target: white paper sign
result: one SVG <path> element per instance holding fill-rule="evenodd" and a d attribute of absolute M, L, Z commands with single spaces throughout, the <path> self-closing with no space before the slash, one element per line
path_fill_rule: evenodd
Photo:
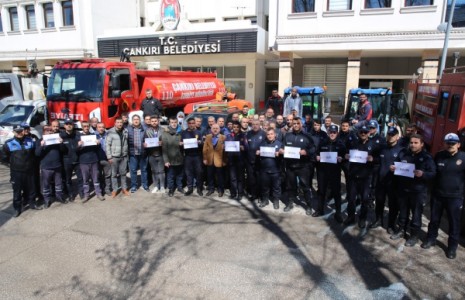
<path fill-rule="evenodd" d="M 225 151 L 228 152 L 240 152 L 240 142 L 238 141 L 225 141 Z"/>
<path fill-rule="evenodd" d="M 60 143 L 60 138 L 58 133 L 54 134 L 51 134 L 43 135 L 43 140 L 45 143 L 45 145 L 51 145 Z"/>
<path fill-rule="evenodd" d="M 158 147 L 159 147 L 159 138 L 157 137 L 153 137 L 155 138 L 145 138 L 144 142 L 147 144 L 147 148 Z"/>
<path fill-rule="evenodd" d="M 394 162 L 395 168 L 394 175 L 401 176 L 403 176 L 413 178 L 414 176 L 415 165 L 410 163 Z"/>
<path fill-rule="evenodd" d="M 268 157 L 273 158 L 275 157 L 275 151 L 276 153 L 275 147 L 271 147 L 261 146 L 260 149 L 260 156 L 264 157 Z"/>
<path fill-rule="evenodd" d="M 286 146 L 284 148 L 284 158 L 300 159 L 300 150 L 302 150 L 298 147 L 294 147 Z"/>
<path fill-rule="evenodd" d="M 81 136 L 81 140 L 83 143 L 83 147 L 89 146 L 93 146 L 96 145 L 96 135 L 83 135 Z"/>
<path fill-rule="evenodd" d="M 198 140 L 195 138 L 191 138 L 187 139 L 184 139 L 183 141 L 184 149 L 187 149 L 198 148 Z"/>
<path fill-rule="evenodd" d="M 349 161 L 351 162 L 358 163 L 367 163 L 368 153 L 369 152 L 364 151 L 354 150 L 350 150 L 349 155 L 350 157 Z"/>
<path fill-rule="evenodd" d="M 337 164 L 337 152 L 320 152 L 320 162 L 322 163 L 326 163 Z"/>

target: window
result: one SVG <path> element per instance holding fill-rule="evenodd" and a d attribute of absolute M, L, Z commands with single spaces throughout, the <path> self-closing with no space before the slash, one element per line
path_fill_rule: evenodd
<path fill-rule="evenodd" d="M 19 25 L 18 12 L 16 7 L 11 7 L 7 10 L 9 11 L 10 21 L 10 27 L 11 31 L 19 31 Z"/>
<path fill-rule="evenodd" d="M 13 93 L 12 84 L 10 80 L 11 79 L 0 79 L 0 100 L 1 100 L 7 97 L 13 96 Z"/>
<path fill-rule="evenodd" d="M 434 0 L 406 0 L 405 3 L 405 5 L 406 7 L 411 6 L 418 6 L 433 5 Z"/>
<path fill-rule="evenodd" d="M 72 1 L 63 1 L 62 4 L 63 21 L 63 25 L 66 26 L 73 26 L 74 24 L 73 12 L 73 8 Z"/>
<path fill-rule="evenodd" d="M 53 4 L 54 3 L 44 3 L 43 6 L 44 16 L 44 20 L 45 28 L 51 28 L 55 27 L 54 17 Z"/>
<path fill-rule="evenodd" d="M 452 26 L 455 28 L 460 27 L 465 27 L 465 0 L 456 0 L 456 1 L 453 18 L 452 22 Z M 448 0 L 446 17 L 445 18 L 446 22 L 449 18 L 449 17 L 451 6 L 451 0 Z"/>
<path fill-rule="evenodd" d="M 36 29 L 36 21 L 35 10 L 34 5 L 28 5 L 26 6 L 25 7 L 26 17 L 27 25 L 27 29 Z"/>
<path fill-rule="evenodd" d="M 293 3 L 293 13 L 313 12 L 314 12 L 314 8 L 315 2 L 314 0 L 294 0 Z"/>
<path fill-rule="evenodd" d="M 438 116 L 442 116 L 443 117 L 445 116 L 448 104 L 448 100 L 449 94 L 448 92 L 443 92 L 441 96 L 441 97 L 438 109 Z"/>
<path fill-rule="evenodd" d="M 351 6 L 352 2 L 351 0 L 328 0 L 328 11 L 347 10 L 351 10 Z"/>
<path fill-rule="evenodd" d="M 458 112 L 460 104 L 460 95 L 456 94 L 455 93 L 452 97 L 451 107 L 450 110 L 448 118 L 450 121 L 454 122 L 457 120 Z"/>
<path fill-rule="evenodd" d="M 366 3 L 365 8 L 369 9 L 370 8 L 387 8 L 391 7 L 391 0 L 366 0 Z"/>

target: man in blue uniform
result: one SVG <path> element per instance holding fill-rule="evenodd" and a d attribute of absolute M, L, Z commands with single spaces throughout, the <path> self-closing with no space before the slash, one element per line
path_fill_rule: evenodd
<path fill-rule="evenodd" d="M 345 225 L 349 225 L 355 223 L 355 218 L 356 198 L 360 194 L 361 206 L 358 224 L 360 228 L 365 228 L 368 209 L 370 181 L 373 167 L 372 163 L 373 159 L 372 153 L 373 151 L 373 146 L 372 142 L 369 138 L 369 128 L 366 126 L 361 126 L 358 131 L 358 139 L 353 139 L 350 144 L 348 150 L 354 150 L 353 155 L 346 154 L 346 159 L 350 160 L 349 171 L 349 191 L 347 196 L 348 200 L 348 217 L 344 222 Z"/>
<path fill-rule="evenodd" d="M 286 169 L 286 184 L 289 198 L 287 206 L 284 209 L 285 212 L 292 210 L 294 202 L 297 196 L 297 180 L 299 180 L 299 185 L 303 191 L 307 207 L 307 213 L 309 216 L 312 212 L 311 208 L 312 196 L 312 191 L 311 187 L 310 174 L 309 170 L 313 170 L 315 157 L 315 145 L 312 138 L 302 131 L 302 121 L 300 117 L 294 117 L 292 124 L 292 130 L 285 135 L 283 139 L 283 148 L 280 149 L 280 154 L 284 154 L 287 146 L 300 149 L 298 153 L 299 158 L 293 157 L 291 153 L 293 149 L 289 148 L 287 158 L 285 154 L 284 158 Z"/>
<path fill-rule="evenodd" d="M 230 199 L 235 199 L 240 202 L 244 194 L 245 168 L 245 155 L 244 151 L 245 137 L 245 133 L 241 132 L 240 126 L 240 122 L 233 122 L 233 129 L 231 133 L 226 136 L 226 141 L 232 141 L 239 142 L 240 148 L 240 152 L 227 152 L 227 162 L 229 171 L 230 187 Z"/>
<path fill-rule="evenodd" d="M 324 214 L 324 206 L 326 198 L 327 188 L 330 187 L 335 203 L 335 208 L 336 212 L 334 217 L 337 222 L 342 223 L 343 220 L 341 214 L 341 163 L 346 151 L 346 149 L 342 142 L 338 138 L 338 126 L 334 125 L 331 125 L 326 129 L 330 137 L 321 143 L 317 152 L 317 156 L 316 160 L 320 162 L 318 169 L 318 186 L 319 200 L 316 211 L 311 215 L 316 218 Z M 336 153 L 336 161 L 322 161 L 321 156 L 324 155 L 329 155 L 326 153 Z"/>
<path fill-rule="evenodd" d="M 7 140 L 3 146 L 3 150 L 5 154 L 5 158 L 10 162 L 10 182 L 12 183 L 13 191 L 13 206 L 15 210 L 14 216 L 18 217 L 21 213 L 23 209 L 22 197 L 23 193 L 29 204 L 29 208 L 39 210 L 43 208 L 35 203 L 35 196 L 34 177 L 31 176 L 34 167 L 35 145 L 33 141 L 30 137 L 24 137 L 24 128 L 18 125 L 14 129 L 14 138 Z"/>
<path fill-rule="evenodd" d="M 252 125 L 252 129 L 246 133 L 246 138 L 244 147 L 245 149 L 245 160 L 247 175 L 247 188 L 249 195 L 249 200 L 252 201 L 258 198 L 260 189 L 259 173 L 259 169 L 256 165 L 257 160 L 256 151 L 259 150 L 260 145 L 266 138 L 265 132 L 261 129 L 259 120 L 253 120 Z"/>
<path fill-rule="evenodd" d="M 413 134 L 410 138 L 410 143 L 409 148 L 400 152 L 396 160 L 398 162 L 415 165 L 412 177 L 399 174 L 395 177 L 398 183 L 398 196 L 400 207 L 399 223 L 401 227 L 399 231 L 391 236 L 391 240 L 396 240 L 405 236 L 409 223 L 409 213 L 412 212 L 412 219 L 410 223 L 410 238 L 405 242 L 405 246 L 412 247 L 418 242 L 418 236 L 421 229 L 423 208 L 427 195 L 428 186 L 431 180 L 435 177 L 436 171 L 436 166 L 430 154 L 424 150 L 424 143 L 422 135 Z M 391 165 L 390 170 L 395 172 L 397 166 Z"/>
<path fill-rule="evenodd" d="M 463 199 L 465 176 L 465 152 L 459 151 L 460 143 L 460 138 L 454 133 L 449 133 L 444 137 L 445 150 L 438 152 L 435 157 L 435 161 L 437 172 L 433 189 L 433 195 L 431 205 L 431 217 L 428 229 L 427 239 L 420 247 L 427 249 L 435 245 L 438 234 L 438 231 L 443 211 L 446 210 L 449 224 L 449 232 L 448 247 L 445 255 L 450 259 L 455 259 L 459 241 L 461 212 L 463 204 Z"/>
<path fill-rule="evenodd" d="M 399 212 L 399 205 L 397 195 L 397 186 L 396 186 L 393 174 L 390 170 L 390 167 L 394 162 L 403 148 L 399 143 L 399 133 L 396 127 L 390 127 L 387 132 L 387 147 L 382 149 L 379 155 L 379 167 L 375 195 L 376 201 L 375 212 L 376 218 L 374 222 L 370 224 L 370 228 L 376 228 L 383 225 L 383 218 L 386 196 L 388 197 L 388 205 L 389 209 L 388 220 L 388 225 L 387 229 L 389 234 L 393 234 L 396 230 L 396 223 Z"/>
<path fill-rule="evenodd" d="M 279 209 L 279 200 L 281 197 L 281 180 L 280 176 L 281 168 L 281 158 L 279 155 L 279 151 L 282 147 L 282 143 L 276 139 L 276 134 L 275 129 L 269 128 L 266 133 L 266 139 L 260 145 L 260 149 L 256 152 L 260 157 L 260 169 L 261 191 L 261 200 L 260 207 L 266 207 L 269 203 L 269 199 L 271 199 L 273 204 L 274 209 Z M 259 151 L 266 148 L 273 149 L 273 157 L 267 156 Z"/>

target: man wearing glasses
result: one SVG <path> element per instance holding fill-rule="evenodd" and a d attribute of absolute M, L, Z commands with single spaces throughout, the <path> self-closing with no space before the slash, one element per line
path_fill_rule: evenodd
<path fill-rule="evenodd" d="M 461 212 L 463 204 L 463 197 L 465 177 L 465 153 L 458 150 L 461 146 L 459 136 L 453 133 L 448 133 L 444 139 L 444 150 L 437 153 L 434 160 L 437 168 L 431 206 L 431 217 L 428 229 L 427 240 L 420 246 L 425 249 L 428 249 L 435 245 L 438 234 L 439 227 L 443 211 L 446 210 L 449 224 L 449 232 L 448 247 L 445 255 L 450 259 L 455 259 L 459 241 Z"/>
<path fill-rule="evenodd" d="M 361 203 L 361 208 L 358 222 L 359 228 L 365 228 L 368 210 L 369 195 L 370 187 L 370 182 L 373 166 L 373 158 L 372 154 L 373 148 L 372 142 L 369 138 L 369 128 L 366 126 L 361 126 L 358 132 L 358 139 L 354 139 L 350 142 L 348 152 L 345 157 L 349 162 L 350 160 L 348 182 L 349 189 L 347 197 L 348 199 L 348 206 L 347 210 L 348 216 L 343 225 L 350 225 L 355 223 L 355 217 L 356 199 L 357 195 L 360 195 Z M 354 150 L 351 154 L 350 150 Z"/>

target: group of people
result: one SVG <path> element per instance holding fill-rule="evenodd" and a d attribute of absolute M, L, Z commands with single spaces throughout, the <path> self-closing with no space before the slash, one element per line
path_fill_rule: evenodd
<path fill-rule="evenodd" d="M 258 199 L 261 208 L 272 203 L 275 209 L 279 209 L 279 200 L 285 202 L 284 212 L 292 210 L 296 202 L 303 202 L 307 214 L 315 217 L 324 216 L 328 198 L 334 198 L 335 220 L 347 226 L 356 223 L 356 207 L 359 203 L 358 226 L 374 228 L 383 225 L 386 198 L 388 202 L 387 230 L 393 240 L 408 237 L 405 246 L 413 246 L 418 243 L 423 209 L 430 185 L 432 214 L 427 237 L 421 247 L 429 248 L 435 245 L 442 212 L 447 211 L 450 227 L 447 257 L 455 258 L 459 237 L 461 208 L 463 201 L 463 184 L 465 177 L 465 154 L 459 150 L 460 140 L 453 132 L 444 137 L 444 149 L 433 158 L 424 148 L 423 136 L 417 134 L 415 124 L 409 125 L 402 139 L 397 127 L 389 127 L 385 138 L 379 134 L 379 124 L 374 120 L 368 120 L 356 130 L 350 130 L 350 120 L 342 120 L 338 127 L 328 115 L 323 122 L 308 115 L 302 118 L 293 113 L 286 116 L 275 115 L 273 108 L 268 108 L 265 114 L 253 117 L 246 112 L 233 114 L 231 120 L 208 118 L 208 128 L 202 128 L 202 118 L 193 118 L 188 120 L 186 129 L 182 129 L 177 118 L 171 117 L 167 128 L 161 128 L 159 115 L 145 115 L 143 122 L 137 114 L 128 122 L 122 118 L 117 118 L 113 128 L 106 130 L 104 124 L 94 120 L 82 123 L 82 132 L 75 131 L 73 120 L 64 120 L 64 130 L 60 130 L 58 120 L 44 128 L 44 135 L 40 140 L 30 135 L 27 123 L 14 128 L 14 138 L 7 141 L 3 150 L 9 160 L 14 194 L 13 203 L 17 217 L 22 211 L 24 197 L 32 209 L 42 209 L 37 203 L 32 174 L 40 171 L 40 187 L 45 209 L 51 204 L 52 196 L 64 203 L 73 201 L 78 193 L 84 203 L 89 200 L 92 183 L 97 198 L 103 201 L 105 195 L 115 198 L 119 193 L 127 196 L 139 189 L 137 170 L 141 173 L 140 187 L 148 193 L 165 193 L 165 187 L 170 198 L 176 192 L 189 196 L 195 191 L 202 197 L 206 185 L 206 197 L 216 192 L 218 197 L 223 197 L 226 188 L 230 190 L 229 198 L 240 201 L 245 196 L 252 201 Z M 345 174 L 348 207 L 347 218 L 343 218 L 341 207 L 341 172 Z M 373 197 L 375 201 L 375 219 L 368 224 L 368 211 Z M 74 193 L 71 179 L 74 172 L 77 177 L 77 193 Z M 125 182 L 128 165 L 130 174 L 130 186 Z M 311 184 L 316 173 L 317 189 Z"/>

